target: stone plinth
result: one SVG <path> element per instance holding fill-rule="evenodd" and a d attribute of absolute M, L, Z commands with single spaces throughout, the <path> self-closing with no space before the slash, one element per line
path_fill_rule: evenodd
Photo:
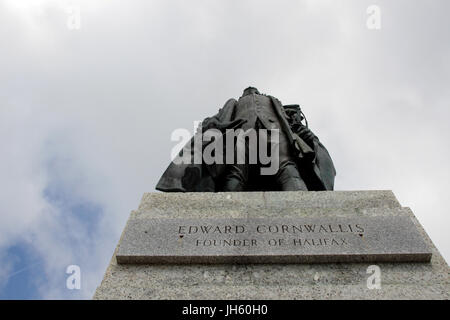
<path fill-rule="evenodd" d="M 131 235 L 124 232 L 101 284 L 94 295 L 94 299 L 449 299 L 449 268 L 409 208 L 402 208 L 391 191 L 335 191 L 333 192 L 199 193 L 185 194 L 148 193 L 144 195 L 138 210 L 132 212 L 125 230 L 132 231 Z M 299 225 L 301 221 L 315 222 L 319 225 L 330 225 L 333 231 L 346 221 L 353 225 L 365 223 L 369 226 L 391 221 L 389 232 L 376 238 L 373 232 L 357 233 L 345 236 L 358 241 L 367 236 L 374 246 L 368 247 L 356 242 L 360 255 L 360 262 L 328 263 L 324 260 L 301 260 L 301 254 L 294 255 L 297 260 L 252 260 L 248 263 L 239 258 L 240 254 L 231 255 L 235 260 L 214 260 L 214 255 L 209 251 L 206 260 L 191 260 L 196 254 L 188 245 L 184 251 L 175 246 L 169 253 L 169 260 L 154 260 L 147 258 L 158 251 L 138 247 L 147 240 L 145 233 L 153 229 L 147 225 L 159 220 L 165 222 L 200 221 L 252 221 L 277 222 L 279 226 L 284 221 L 292 221 L 291 225 Z M 414 253 L 422 258 L 409 260 L 422 262 L 382 262 L 381 256 L 373 255 L 367 261 L 363 258 L 370 255 L 363 251 L 369 247 L 384 256 L 404 258 L 392 261 L 407 261 L 408 254 Z M 368 289 L 367 280 L 373 275 L 367 271 L 370 265 L 377 265 L 381 271 L 381 289 Z M 182 228 L 176 243 L 188 240 L 187 230 Z M 352 256 L 350 249 L 341 248 L 343 256 Z M 188 256 L 187 260 L 170 260 L 174 256 Z M 395 221 L 402 221 L 410 225 L 396 227 Z M 257 253 L 260 258 L 268 255 L 265 251 Z M 326 248 L 328 254 L 336 256 L 336 252 Z M 169 232 L 162 232 L 161 239 Z M 330 221 L 337 222 L 332 227 Z M 392 235 L 392 243 L 387 242 Z M 317 250 L 311 252 L 317 256 Z"/>

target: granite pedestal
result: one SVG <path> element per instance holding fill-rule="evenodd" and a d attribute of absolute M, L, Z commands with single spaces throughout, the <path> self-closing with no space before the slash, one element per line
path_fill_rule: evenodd
<path fill-rule="evenodd" d="M 450 295 L 449 267 L 409 208 L 402 207 L 391 191 L 334 191 L 330 192 L 263 192 L 241 193 L 145 193 L 138 210 L 133 211 L 101 284 L 96 291 L 93 299 L 448 299 Z M 380 269 L 380 286 L 377 290 L 367 282 L 373 275 L 373 264 Z M 310 233 L 311 226 L 315 226 L 317 232 Z M 211 232 L 217 228 L 215 233 L 205 235 L 205 230 Z"/>

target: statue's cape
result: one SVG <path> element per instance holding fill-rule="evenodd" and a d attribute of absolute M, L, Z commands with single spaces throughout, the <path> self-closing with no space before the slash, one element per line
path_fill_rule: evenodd
<path fill-rule="evenodd" d="M 207 143 L 199 146 L 193 143 L 195 138 L 193 137 L 178 155 L 170 164 L 158 182 L 156 189 L 165 192 L 213 192 L 220 191 L 219 184 L 220 179 L 225 170 L 226 165 L 187 164 L 182 162 L 183 154 L 187 149 L 193 154 L 196 152 L 202 152 Z M 331 158 L 327 150 L 318 139 L 314 139 L 312 148 L 315 152 L 315 157 L 312 163 L 304 164 L 299 158 L 298 163 L 300 173 L 309 190 L 314 191 L 329 190 L 333 190 L 336 172 Z M 233 120 L 234 113 L 237 102 L 235 99 L 231 99 L 226 102 L 224 106 L 216 115 L 211 118 L 206 118 L 202 123 L 202 128 L 207 128 L 211 122 L 228 123 Z M 200 130 L 196 135 L 203 134 Z M 203 150 L 194 150 L 195 147 Z M 187 148 L 188 145 L 194 147 Z M 273 101 L 276 99 L 272 97 Z M 278 103 L 275 104 L 277 108 Z"/>

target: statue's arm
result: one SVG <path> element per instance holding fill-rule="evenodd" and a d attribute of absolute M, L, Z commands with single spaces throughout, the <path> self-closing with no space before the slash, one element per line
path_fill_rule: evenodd
<path fill-rule="evenodd" d="M 240 127 L 246 121 L 242 119 L 232 119 L 234 111 L 235 106 L 237 102 L 235 99 L 229 99 L 225 104 L 218 112 L 217 114 L 211 117 L 206 118 L 202 123 L 202 128 L 203 132 L 210 129 L 217 129 L 223 132 L 227 129 L 235 129 Z"/>

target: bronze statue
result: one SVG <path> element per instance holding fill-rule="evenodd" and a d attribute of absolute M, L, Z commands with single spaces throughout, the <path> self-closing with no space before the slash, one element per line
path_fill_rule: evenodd
<path fill-rule="evenodd" d="M 195 135 L 169 166 L 155 188 L 167 192 L 205 192 L 238 191 L 308 191 L 333 190 L 336 172 L 329 153 L 319 140 L 309 129 L 305 116 L 298 105 L 282 105 L 280 101 L 274 97 L 262 94 L 255 88 L 249 86 L 238 100 L 230 99 L 217 114 L 204 120 Z M 217 162 L 206 161 L 204 154 L 207 150 Z M 270 157 L 270 164 L 263 155 L 265 151 Z M 276 170 L 270 168 L 275 162 Z M 201 161 L 187 161 L 195 158 Z M 193 155 L 200 154 L 199 158 Z"/>

